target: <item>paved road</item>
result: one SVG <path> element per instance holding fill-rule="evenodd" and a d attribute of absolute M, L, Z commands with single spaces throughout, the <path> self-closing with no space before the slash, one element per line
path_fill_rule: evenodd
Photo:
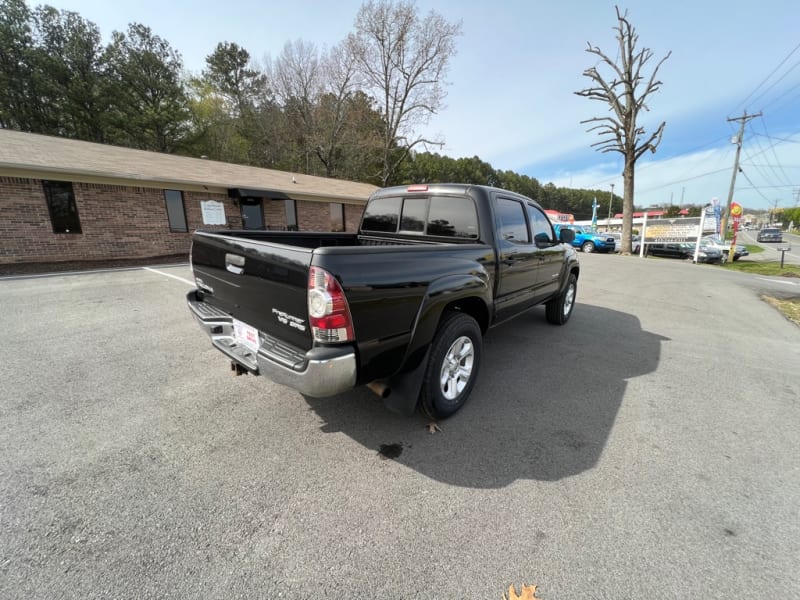
<path fill-rule="evenodd" d="M 791 251 L 783 252 L 784 264 L 800 264 L 800 235 L 783 233 L 783 243 L 762 243 L 757 241 L 757 236 L 758 232 L 754 230 L 741 231 L 738 235 L 737 243 L 760 246 L 764 248 L 764 252 L 748 255 L 745 260 L 764 261 L 780 261 L 782 253 L 777 250 L 778 247 L 790 247 Z"/>
<path fill-rule="evenodd" d="M 482 372 L 469 404 L 432 436 L 421 417 L 402 418 L 389 413 L 364 389 L 328 400 L 310 400 L 261 378 L 233 376 L 190 318 L 182 301 L 191 275 L 186 267 L 0 281 L 0 376 L 0 596 L 4 598 L 378 598 L 497 599 L 511 584 L 538 583 L 542 599 L 800 598 L 800 455 L 798 451 L 800 330 L 759 299 L 761 293 L 800 295 L 796 281 L 755 277 L 688 262 L 583 254 L 579 299 L 572 321 L 563 329 L 547 325 L 541 308 L 493 330 L 486 338 Z M 382 459 L 377 450 L 392 443 L 402 452 L 393 460 Z"/>

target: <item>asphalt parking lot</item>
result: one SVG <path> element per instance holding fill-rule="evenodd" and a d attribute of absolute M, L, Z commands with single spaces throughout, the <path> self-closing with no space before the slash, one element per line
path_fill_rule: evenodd
<path fill-rule="evenodd" d="M 231 376 L 228 365 L 193 322 L 183 300 L 192 278 L 186 265 L 34 278 L 0 279 L 0 374 L 0 598 L 377 598 L 498 599 L 511 584 L 538 584 L 541 599 L 702 598 L 800 598 L 800 437 L 800 330 L 759 298 L 762 293 L 800 295 L 795 281 L 756 277 L 686 262 L 581 254 L 582 273 L 574 316 L 564 328 L 548 326 L 539 307 L 487 334 L 480 376 L 469 404 L 431 436 L 422 417 L 405 418 L 387 412 L 373 394 L 362 389 L 330 399 L 306 399 L 263 378 Z M 390 445 L 400 454 L 389 460 L 378 451 Z"/>

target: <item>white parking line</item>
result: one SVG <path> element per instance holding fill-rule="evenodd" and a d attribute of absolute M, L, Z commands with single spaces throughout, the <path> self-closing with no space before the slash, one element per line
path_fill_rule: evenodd
<path fill-rule="evenodd" d="M 767 281 L 774 283 L 781 283 L 793 286 L 800 285 L 800 283 L 795 282 L 791 281 L 786 281 L 778 279 L 770 279 L 762 277 L 756 277 L 756 279 Z"/>
<path fill-rule="evenodd" d="M 178 280 L 187 284 L 195 288 L 195 284 L 194 282 L 178 276 L 163 272 L 153 268 L 149 267 L 143 267 L 143 269 L 151 272 Z"/>

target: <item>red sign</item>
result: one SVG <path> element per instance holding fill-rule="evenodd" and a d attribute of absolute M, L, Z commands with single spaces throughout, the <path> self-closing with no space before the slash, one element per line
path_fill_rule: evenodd
<path fill-rule="evenodd" d="M 730 209 L 730 214 L 732 218 L 733 222 L 733 228 L 734 232 L 738 231 L 739 226 L 740 222 L 743 212 L 742 206 L 732 201 Z"/>

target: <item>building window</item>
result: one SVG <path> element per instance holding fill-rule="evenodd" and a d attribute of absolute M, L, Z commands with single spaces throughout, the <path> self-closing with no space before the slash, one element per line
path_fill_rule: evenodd
<path fill-rule="evenodd" d="M 42 181 L 54 233 L 63 233 L 78 234 L 82 232 L 74 194 L 72 182 L 56 181 Z"/>
<path fill-rule="evenodd" d="M 175 232 L 188 232 L 187 226 L 182 192 L 177 190 L 164 190 L 165 199 L 170 231 Z"/>
<path fill-rule="evenodd" d="M 341 232 L 345 231 L 345 224 L 344 205 L 340 203 L 330 203 L 330 231 L 335 232 Z"/>
<path fill-rule="evenodd" d="M 285 201 L 286 225 L 286 229 L 289 231 L 297 231 L 298 229 L 296 202 L 290 198 Z"/>

